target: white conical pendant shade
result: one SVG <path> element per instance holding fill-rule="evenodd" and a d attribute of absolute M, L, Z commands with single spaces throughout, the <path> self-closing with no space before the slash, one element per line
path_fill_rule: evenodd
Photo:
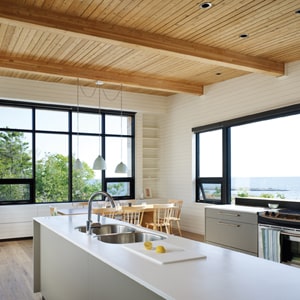
<path fill-rule="evenodd" d="M 102 170 L 106 169 L 106 163 L 103 157 L 99 155 L 98 156 L 95 160 L 93 165 L 93 169 L 96 170 Z"/>
<path fill-rule="evenodd" d="M 74 165 L 74 169 L 82 169 L 82 164 L 80 160 L 79 159 L 78 157 L 75 161 Z"/>
<path fill-rule="evenodd" d="M 115 170 L 115 173 L 127 173 L 128 169 L 126 165 L 122 162 L 120 162 L 117 166 Z"/>

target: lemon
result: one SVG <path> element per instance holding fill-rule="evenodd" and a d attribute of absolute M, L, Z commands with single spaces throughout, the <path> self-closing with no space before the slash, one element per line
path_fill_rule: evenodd
<path fill-rule="evenodd" d="M 160 245 L 156 247 L 156 253 L 165 253 L 166 251 L 165 247 Z"/>
<path fill-rule="evenodd" d="M 144 244 L 145 249 L 150 250 L 152 249 L 152 242 L 148 241 L 145 241 Z"/>

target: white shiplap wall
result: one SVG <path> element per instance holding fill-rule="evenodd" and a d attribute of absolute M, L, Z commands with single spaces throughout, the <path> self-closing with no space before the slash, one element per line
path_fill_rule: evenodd
<path fill-rule="evenodd" d="M 0 77 L 0 99 L 28 101 L 33 102 L 69 105 L 77 105 L 77 88 L 76 86 L 19 79 Z M 136 181 L 135 190 L 137 197 L 143 192 L 143 161 L 142 157 L 143 153 L 143 114 L 164 114 L 167 110 L 167 98 L 163 97 L 123 92 L 123 108 L 124 110 L 137 112 L 135 120 L 136 124 L 135 155 L 135 177 Z M 28 205 L 18 207 L 20 210 L 20 214 L 24 216 L 26 220 L 20 219 L 18 214 L 16 214 L 16 206 L 10 206 L 0 207 L 0 215 L 9 216 L 9 220 L 0 221 L 0 239 L 7 238 L 23 237 L 32 235 L 32 217 L 37 216 L 37 210 L 43 206 L 38 205 Z M 106 90 L 105 93 L 101 92 L 101 109 L 115 109 L 119 110 L 121 105 L 120 100 L 120 94 L 116 99 L 117 91 Z M 89 88 L 83 87 L 84 93 L 80 88 L 79 97 L 79 102 L 80 106 L 91 107 L 98 107 L 98 92 L 94 93 L 94 88 Z M 49 215 L 49 208 L 47 205 L 47 209 L 39 212 L 39 216 L 44 215 Z M 115 101 L 109 100 L 116 98 Z"/>
<path fill-rule="evenodd" d="M 168 98 L 130 93 L 124 93 L 124 110 L 136 111 L 136 195 L 139 196 L 143 187 L 142 172 L 142 132 L 143 114 L 153 114 L 161 116 L 160 127 L 160 172 L 158 186 L 158 197 L 184 199 L 182 219 L 182 229 L 204 234 L 204 205 L 194 203 L 194 150 L 192 128 L 198 126 L 247 115 L 296 103 L 300 103 L 300 62 L 287 64 L 286 76 L 282 78 L 277 78 L 261 75 L 247 75 L 242 77 L 206 87 L 204 96 L 182 95 L 172 96 Z M 0 99 L 17 99 L 42 102 L 70 104 L 76 104 L 76 87 L 66 85 L 0 77 Z M 97 107 L 98 103 L 97 95 L 92 98 L 86 97 L 80 93 L 80 104 L 86 106 Z M 119 109 L 120 105 L 119 101 L 112 102 L 102 97 L 101 108 Z M 115 91 L 106 91 L 111 97 L 115 96 Z M 85 88 L 87 94 L 91 94 L 91 90 Z"/>
<path fill-rule="evenodd" d="M 0 99 L 36 101 L 37 102 L 56 103 L 68 105 L 77 105 L 77 86 L 29 80 L 0 77 Z M 147 113 L 164 113 L 167 108 L 167 101 L 166 97 L 123 92 L 123 110 Z M 105 90 L 105 93 L 101 92 L 101 108 L 106 109 L 115 109 L 119 110 L 121 105 L 120 101 L 121 99 L 119 91 Z M 94 88 L 84 87 L 79 88 L 79 102 L 80 106 L 91 107 L 98 107 L 98 95 Z"/>
<path fill-rule="evenodd" d="M 169 102 L 168 111 L 161 123 L 161 176 L 160 189 L 159 193 L 161 197 L 184 199 L 184 203 L 182 217 L 182 226 L 184 230 L 196 232 L 203 234 L 205 229 L 204 226 L 204 209 L 205 205 L 194 203 L 194 157 L 193 136 L 191 129 L 194 127 L 256 113 L 284 106 L 300 103 L 300 61 L 286 65 L 286 76 L 279 78 L 253 74 L 206 87 L 204 96 L 180 95 L 169 97 Z"/>

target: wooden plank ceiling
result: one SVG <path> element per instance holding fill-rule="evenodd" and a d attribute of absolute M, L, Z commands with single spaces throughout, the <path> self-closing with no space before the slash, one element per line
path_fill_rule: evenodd
<path fill-rule="evenodd" d="M 96 79 L 104 81 L 104 88 L 119 89 L 123 83 L 123 89 L 132 92 L 162 95 L 169 95 L 178 93 L 203 94 L 204 86 L 252 73 L 260 73 L 269 76 L 283 76 L 285 63 L 300 60 L 300 1 L 254 0 L 211 0 L 212 7 L 207 9 L 199 7 L 205 2 L 188 0 L 25 0 L 0 0 L 0 76 L 12 77 L 70 84 L 75 84 L 79 77 L 82 85 L 95 86 Z M 247 34 L 248 38 L 241 38 L 240 34 Z"/>

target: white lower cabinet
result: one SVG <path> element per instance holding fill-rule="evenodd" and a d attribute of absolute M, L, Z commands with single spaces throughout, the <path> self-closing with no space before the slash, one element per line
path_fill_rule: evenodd
<path fill-rule="evenodd" d="M 233 210 L 206 207 L 205 212 L 205 238 L 206 242 L 217 245 L 236 250 L 257 256 L 257 243 L 258 239 L 257 234 L 257 214 L 255 213 L 244 212 Z"/>
<path fill-rule="evenodd" d="M 53 204 L 37 204 L 15 205 L 6 205 L 0 206 L 0 239 L 9 239 L 18 238 L 33 237 L 33 218 L 41 216 L 50 216 L 49 207 L 50 205 L 57 206 L 63 208 L 71 207 L 69 203 L 55 203 Z"/>

